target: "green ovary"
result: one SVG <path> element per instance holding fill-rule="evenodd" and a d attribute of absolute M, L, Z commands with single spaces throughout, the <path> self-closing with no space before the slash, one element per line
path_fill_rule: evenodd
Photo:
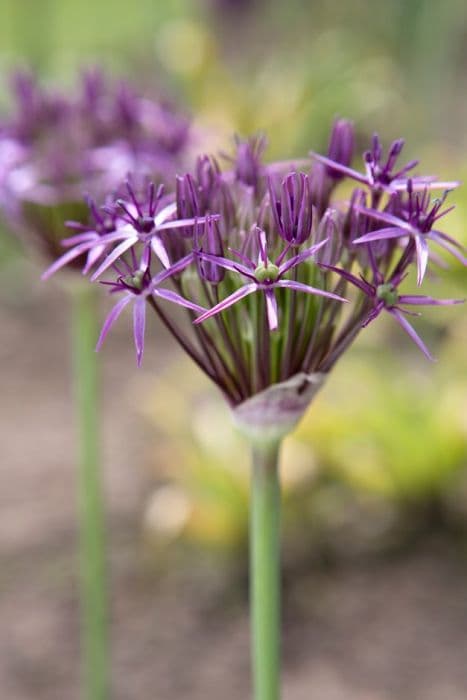
<path fill-rule="evenodd" d="M 258 266 L 255 270 L 254 274 L 256 279 L 259 283 L 268 282 L 273 282 L 277 280 L 279 276 L 279 267 L 273 264 L 268 261 L 267 265 L 262 264 Z"/>
<path fill-rule="evenodd" d="M 386 306 L 395 306 L 398 301 L 398 297 L 397 290 L 391 284 L 387 283 L 388 284 L 382 284 L 378 286 L 376 292 L 377 298 L 385 302 Z"/>

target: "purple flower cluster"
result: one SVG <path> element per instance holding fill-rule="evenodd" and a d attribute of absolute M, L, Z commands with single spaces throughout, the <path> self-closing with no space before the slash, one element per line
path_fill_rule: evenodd
<path fill-rule="evenodd" d="M 146 309 L 152 309 L 203 371 L 218 385 L 233 406 L 264 389 L 301 373 L 327 373 L 360 331 L 385 310 L 430 359 L 430 352 L 407 319 L 411 306 L 456 304 L 454 299 L 436 300 L 430 296 L 401 293 L 400 286 L 412 266 L 416 267 L 418 285 L 422 283 L 428 267 L 438 259 L 430 247 L 433 242 L 465 265 L 465 252 L 459 243 L 437 228 L 439 219 L 450 209 L 443 208 L 447 193 L 459 183 L 441 183 L 432 177 L 408 176 L 417 163 L 398 166 L 403 140 L 394 141 L 385 158 L 378 137 L 374 136 L 371 149 L 364 155 L 365 173 L 350 169 L 354 148 L 353 124 L 340 119 L 334 124 L 327 156 L 312 154 L 310 161 L 264 163 L 264 138 L 238 140 L 227 171 L 222 171 L 214 157 L 199 156 L 193 171 L 176 177 L 176 184 L 168 190 L 128 179 L 124 193 L 99 208 L 91 206 L 92 224 L 64 242 L 68 250 L 44 273 L 44 279 L 76 259 L 86 256 L 85 270 L 94 281 L 109 273 L 112 278 L 101 282 L 121 296 L 105 321 L 98 347 L 123 309 L 132 302 L 134 334 L 138 365 L 143 357 Z M 336 199 L 336 188 L 343 179 L 357 182 L 348 201 Z M 430 201 L 431 190 L 446 190 L 439 200 Z M 187 316 L 173 308 L 185 307 Z"/>
<path fill-rule="evenodd" d="M 83 203 L 83 195 L 89 193 L 102 205 L 106 194 L 117 189 L 130 172 L 149 177 L 158 183 L 170 184 L 174 179 L 176 171 L 187 166 L 187 154 L 190 143 L 189 122 L 169 105 L 136 94 L 124 81 L 112 81 L 97 69 L 83 74 L 79 83 L 69 96 L 41 86 L 31 74 L 17 73 L 12 80 L 13 107 L 10 115 L 0 120 L 0 207 L 13 229 L 22 233 L 29 242 L 33 237 L 44 255 L 54 258 L 60 253 L 60 241 L 67 233 L 62 221 L 68 217 L 88 224 L 88 209 Z"/>

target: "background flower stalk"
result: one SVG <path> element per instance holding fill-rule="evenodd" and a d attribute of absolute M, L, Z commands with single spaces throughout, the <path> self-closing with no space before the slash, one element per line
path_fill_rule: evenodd
<path fill-rule="evenodd" d="M 80 521 L 81 627 L 83 677 L 83 696 L 91 700 L 105 700 L 109 695 L 108 615 L 104 502 L 99 453 L 99 383 L 97 358 L 93 350 L 98 334 L 98 294 L 79 273 L 91 271 L 106 251 L 109 239 L 113 245 L 120 242 L 122 251 L 129 237 L 119 237 L 113 206 L 123 179 L 130 170 L 136 170 L 138 180 L 149 176 L 159 184 L 175 175 L 175 168 L 186 160 L 189 141 L 188 120 L 169 106 L 138 95 L 124 81 L 112 81 L 97 69 L 83 74 L 72 96 L 45 88 L 30 74 L 17 72 L 12 81 L 14 104 L 11 114 L 0 119 L 0 209 L 9 229 L 20 238 L 27 253 L 49 264 L 68 246 L 65 261 L 69 272 L 62 285 L 70 300 L 73 345 L 72 349 L 75 411 L 77 431 L 78 503 Z M 130 278 L 143 303 L 135 304 L 135 334 L 139 339 L 144 333 L 144 269 L 140 266 Z M 160 188 L 151 185 L 147 213 L 152 216 L 158 207 L 161 229 L 171 212 L 160 207 Z M 129 222 L 140 228 L 131 234 L 139 241 L 147 221 L 140 211 L 133 217 L 134 202 L 130 202 L 131 210 L 126 210 Z M 65 243 L 70 231 L 65 224 L 69 218 L 76 233 Z M 127 304 L 124 298 L 119 304 L 119 312 Z M 117 290 L 126 290 L 123 282 Z"/>

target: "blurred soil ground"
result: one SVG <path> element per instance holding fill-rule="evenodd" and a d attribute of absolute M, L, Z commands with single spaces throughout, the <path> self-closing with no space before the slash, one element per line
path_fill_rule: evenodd
<path fill-rule="evenodd" d="M 0 461 L 0 698 L 11 700 L 78 700 L 79 675 L 76 513 L 74 494 L 73 436 L 66 299 L 59 287 L 24 281 L 34 276 L 22 266 L 9 271 L 0 295 Z M 149 441 L 137 412 L 137 392 L 128 388 L 157 370 L 156 359 L 147 351 L 144 370 L 137 378 L 129 335 L 123 318 L 108 341 L 103 357 L 104 452 L 111 562 L 113 693 L 114 700 L 241 700 L 249 696 L 248 629 L 245 580 L 240 576 L 230 578 L 212 565 L 174 571 L 153 565 L 141 540 L 141 509 L 148 487 L 143 466 L 149 458 Z M 463 700 L 467 695 L 467 562 L 459 547 L 438 539 L 396 556 L 355 561 L 331 568 L 306 568 L 287 581 L 284 609 L 284 700 Z"/>

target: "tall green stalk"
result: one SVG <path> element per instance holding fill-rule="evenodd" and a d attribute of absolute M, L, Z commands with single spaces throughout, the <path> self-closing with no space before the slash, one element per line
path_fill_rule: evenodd
<path fill-rule="evenodd" d="M 279 700 L 280 696 L 280 491 L 278 467 L 279 442 L 259 444 L 253 445 L 253 459 L 251 484 L 250 571 L 251 621 L 252 627 L 252 657 L 254 692 L 254 700 Z"/>
<path fill-rule="evenodd" d="M 73 324 L 73 357 L 74 383 L 79 450 L 78 481 L 78 498 L 80 523 L 81 620 L 82 659 L 83 667 L 83 700 L 106 700 L 108 696 L 108 680 L 107 587 L 105 557 L 105 528 L 98 439 L 98 392 L 97 359 L 95 348 L 97 332 L 96 292 L 90 285 L 78 284 L 72 288 Z"/>

